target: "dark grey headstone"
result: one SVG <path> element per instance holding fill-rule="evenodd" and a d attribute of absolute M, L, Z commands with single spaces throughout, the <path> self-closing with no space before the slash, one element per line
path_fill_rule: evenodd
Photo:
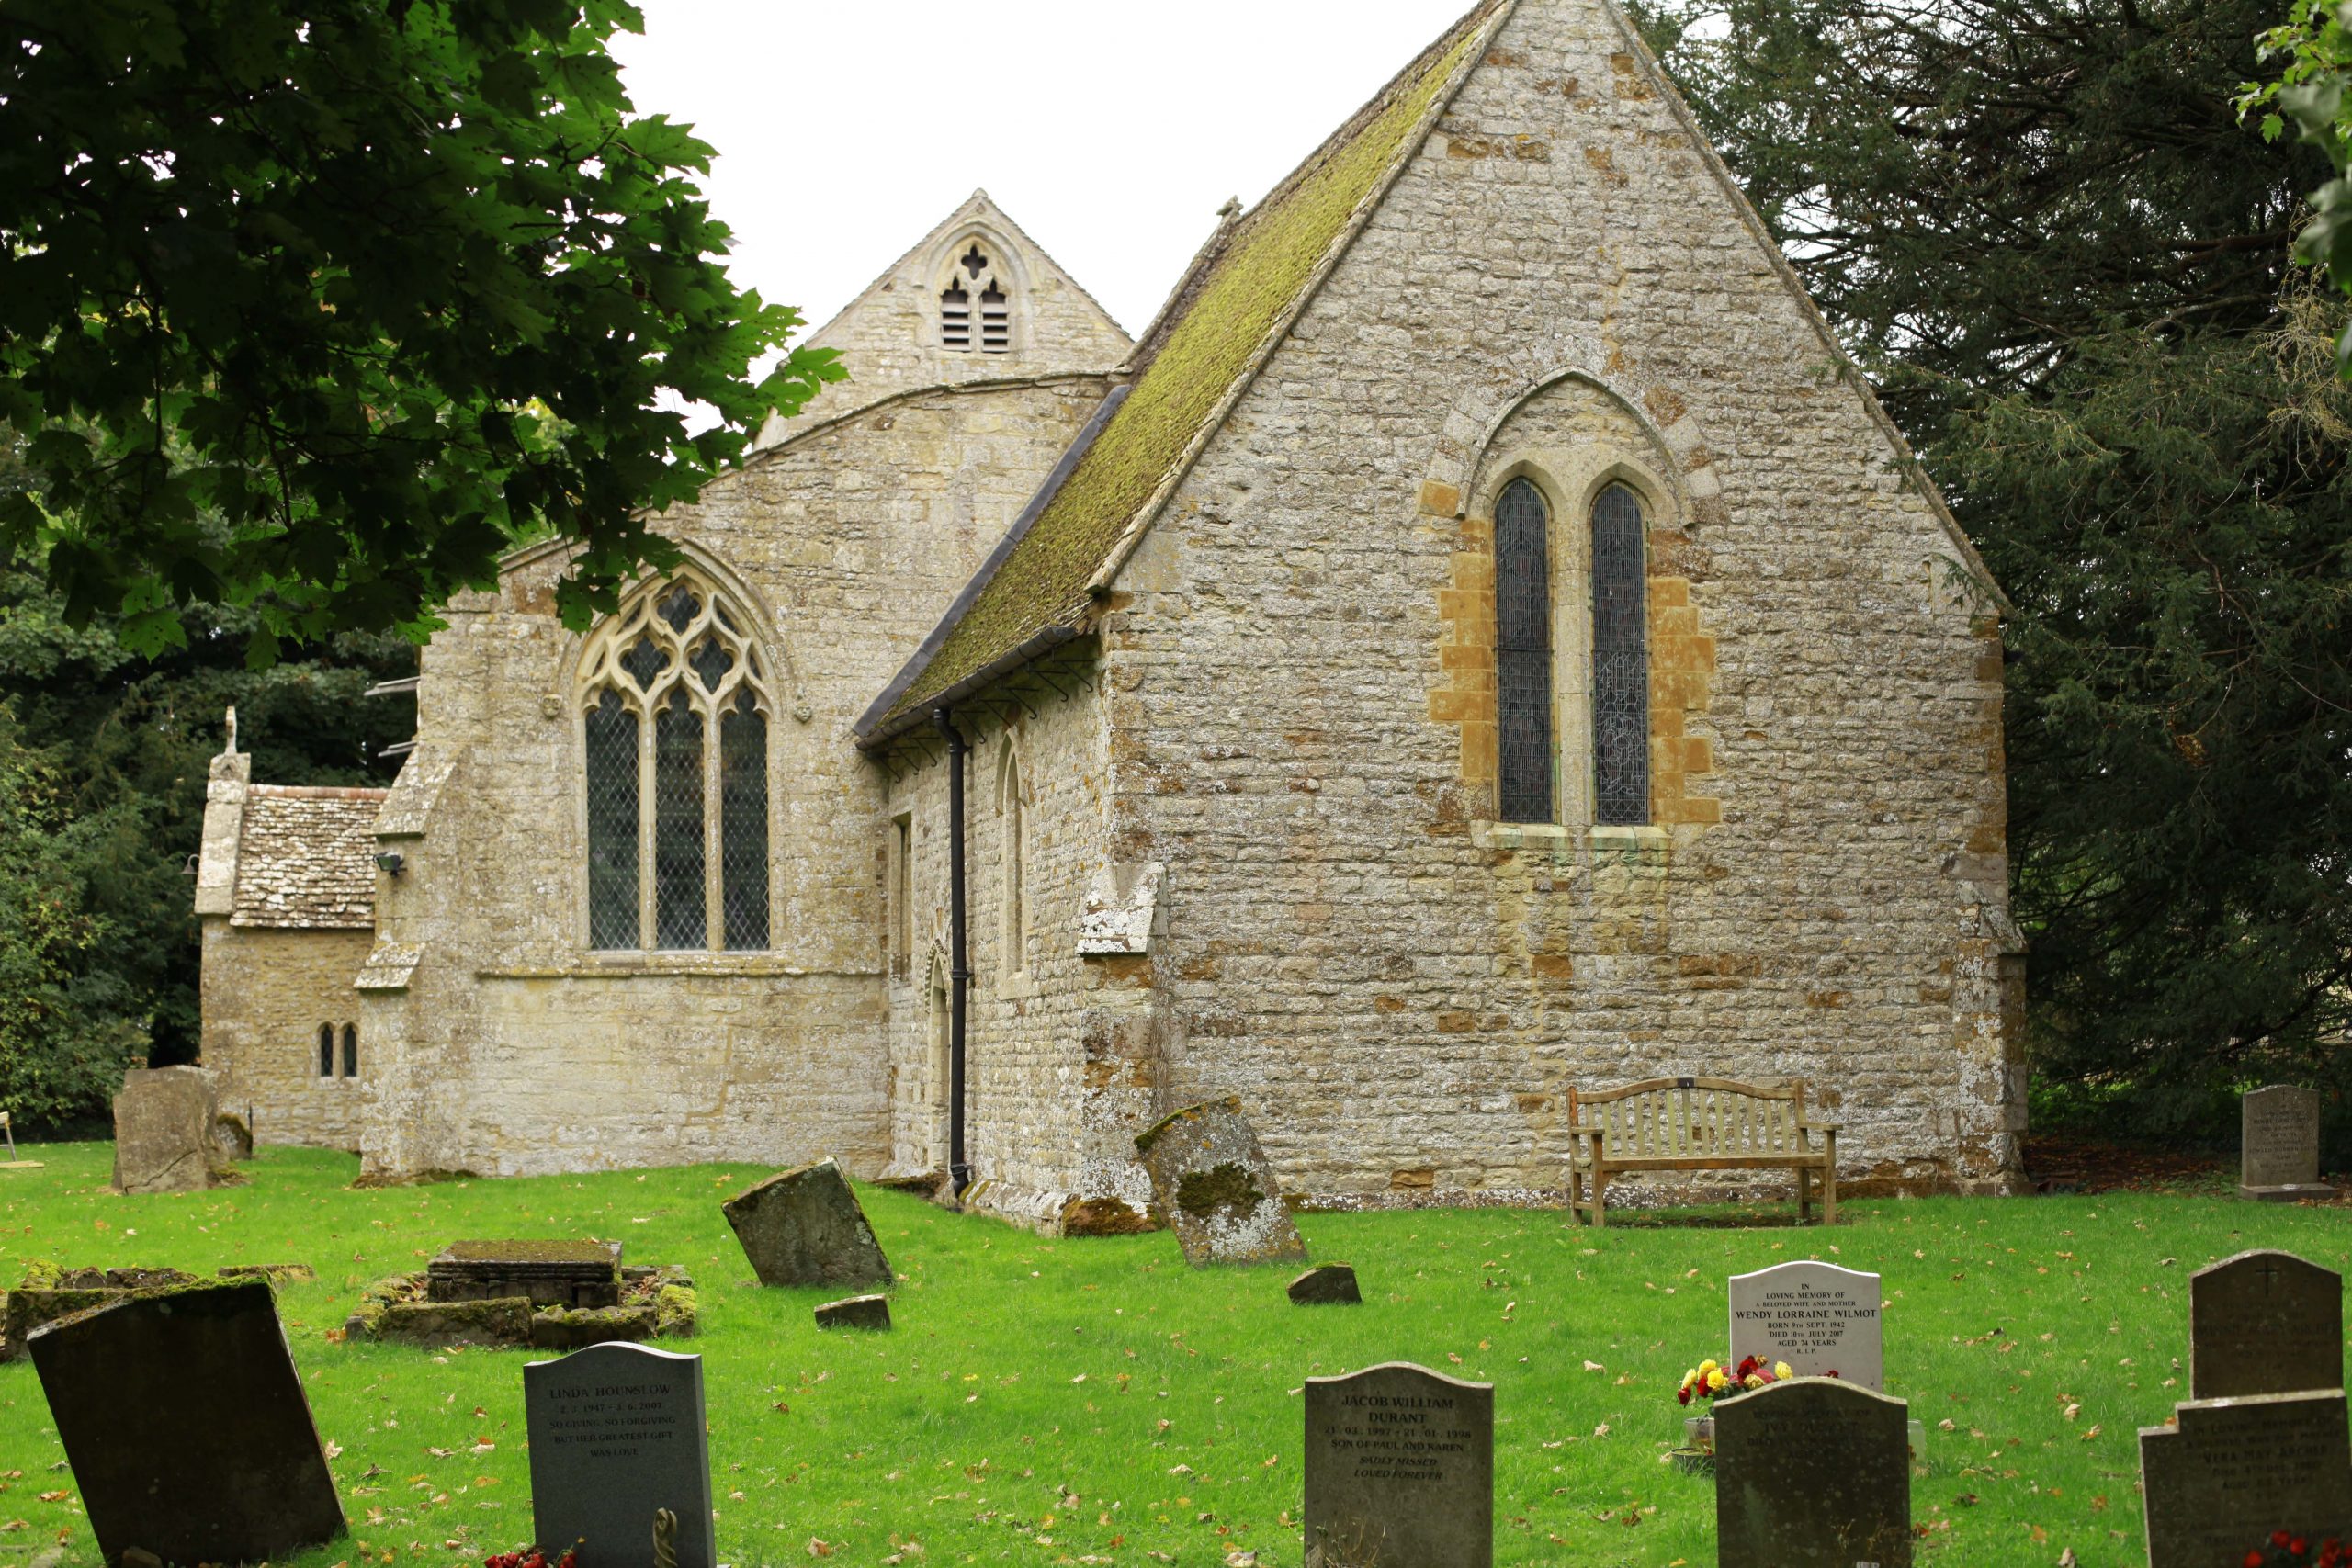
<path fill-rule="evenodd" d="M 100 1551 L 109 1562 L 136 1547 L 173 1563 L 241 1563 L 278 1560 L 342 1534 L 345 1525 L 323 1451 L 266 1282 L 247 1280 L 134 1296 L 42 1326 L 28 1345 Z"/>
<path fill-rule="evenodd" d="M 2315 1090 L 2289 1085 L 2273 1085 L 2249 1092 L 2242 1099 L 2242 1196 L 2257 1200 L 2284 1201 L 2332 1195 L 2332 1189 L 2319 1180 L 2319 1096 Z"/>
<path fill-rule="evenodd" d="M 822 1303 L 813 1310 L 817 1328 L 846 1327 L 883 1330 L 892 1327 L 888 1297 L 875 1292 Z"/>
<path fill-rule="evenodd" d="M 652 1529 L 657 1511 L 667 1507 L 679 1519 L 676 1546 L 680 1568 L 716 1568 L 701 1359 L 629 1344 L 607 1343 L 580 1350 L 557 1360 L 528 1363 L 524 1371 L 536 1541 L 549 1553 L 578 1542 L 579 1568 L 643 1568 L 652 1561 Z"/>
<path fill-rule="evenodd" d="M 1346 1376 L 1306 1379 L 1305 1404 L 1305 1548 L 1308 1568 L 1490 1568 L 1493 1561 L 1493 1388 L 1402 1362 L 1383 1364 Z"/>
<path fill-rule="evenodd" d="M 1305 1262 L 1307 1252 L 1284 1203 L 1278 1179 L 1236 1097 L 1186 1108 L 1165 1118 L 1136 1139 L 1140 1158 L 1151 1180 L 1155 1206 L 1170 1219 L 1186 1260 L 1196 1267 L 1213 1263 Z"/>
<path fill-rule="evenodd" d="M 2242 1253 L 2195 1273 L 2190 1283 L 2191 1395 L 2199 1400 L 2338 1388 L 2344 1382 L 2343 1286 L 2340 1275 L 2287 1252 L 2258 1250 Z"/>
<path fill-rule="evenodd" d="M 1290 1301 L 1296 1304 L 1360 1304 L 1362 1300 L 1358 1280 L 1351 1265 L 1342 1262 L 1323 1265 L 1307 1270 L 1292 1280 L 1286 1291 Z"/>
<path fill-rule="evenodd" d="M 2139 1432 L 2150 1568 L 2207 1568 L 2237 1562 L 2279 1529 L 2312 1540 L 2352 1539 L 2352 1446 L 2348 1446 L 2346 1393 L 2332 1390 L 2183 1403 L 2176 1408 L 2177 1427 L 2143 1427 Z"/>
<path fill-rule="evenodd" d="M 113 1186 L 123 1192 L 148 1193 L 202 1190 L 213 1186 L 227 1166 L 213 1134 L 218 1111 L 216 1089 L 209 1075 L 198 1067 L 183 1066 L 156 1069 L 130 1069 L 113 1104 L 115 1144 Z"/>
<path fill-rule="evenodd" d="M 761 1283 L 769 1286 L 888 1287 L 894 1280 L 888 1263 L 848 1180 L 835 1162 L 828 1159 L 767 1178 L 728 1201 L 722 1208 Z"/>
<path fill-rule="evenodd" d="M 1907 1568 L 1913 1563 L 1907 1404 L 1857 1384 L 1826 1378 L 1797 1378 L 1718 1403 L 1714 1409 L 1719 1568 Z"/>

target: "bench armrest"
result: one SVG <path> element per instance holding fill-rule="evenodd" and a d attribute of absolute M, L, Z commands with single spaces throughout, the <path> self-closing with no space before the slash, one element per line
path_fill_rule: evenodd
<path fill-rule="evenodd" d="M 1842 1122 L 1806 1122 L 1799 1124 L 1801 1130 L 1813 1132 L 1834 1133 L 1842 1130 Z"/>

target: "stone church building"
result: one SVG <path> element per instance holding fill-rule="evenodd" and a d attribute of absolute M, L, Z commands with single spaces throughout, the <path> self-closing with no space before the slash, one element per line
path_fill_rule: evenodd
<path fill-rule="evenodd" d="M 205 928 L 205 1059 L 263 1136 L 358 1147 L 371 1178 L 836 1157 L 870 1177 L 970 1169 L 968 1204 L 1050 1230 L 1118 1223 L 1147 1199 L 1133 1135 L 1171 1108 L 1238 1094 L 1295 1194 L 1332 1204 L 1552 1202 L 1565 1190 L 1568 1092 L 1680 1074 L 1806 1083 L 1860 1182 L 1914 1190 L 1996 1190 L 2013 1178 L 2023 1120 L 2020 942 L 2007 910 L 1999 592 L 1626 19 L 1606 0 L 1484 0 L 1251 209 L 1229 207 L 1138 343 L 986 197 L 976 193 L 820 333 L 854 378 L 765 431 L 743 466 L 660 522 L 687 559 L 583 637 L 557 619 L 561 544 L 517 552 L 498 591 L 457 601 L 421 660 L 414 748 L 382 799 L 254 785 L 234 747 L 216 761 L 198 897 Z"/>

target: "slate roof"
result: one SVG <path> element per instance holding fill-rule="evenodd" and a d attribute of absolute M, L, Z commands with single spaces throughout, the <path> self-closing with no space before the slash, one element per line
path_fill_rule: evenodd
<path fill-rule="evenodd" d="M 1091 610 L 1093 584 L 1119 563 L 1312 295 L 1316 286 L 1446 107 L 1489 29 L 1515 0 L 1483 0 L 1259 203 L 1211 240 L 1132 358 L 1131 392 L 1051 479 L 1018 538 L 987 564 L 922 649 L 856 726 L 861 742 L 877 744 L 918 721 L 928 707 L 1051 643 L 1067 639 Z"/>
<path fill-rule="evenodd" d="M 389 792 L 384 789 L 253 785 L 246 794 L 231 920 L 232 926 L 308 929 L 368 929 L 374 925 L 375 818 Z"/>

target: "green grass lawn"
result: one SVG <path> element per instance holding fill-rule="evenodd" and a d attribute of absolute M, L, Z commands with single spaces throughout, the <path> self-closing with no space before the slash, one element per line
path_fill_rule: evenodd
<path fill-rule="evenodd" d="M 282 1288 L 279 1303 L 353 1530 L 298 1563 L 471 1563 L 531 1534 L 520 1370 L 532 1354 L 330 1343 L 361 1287 L 462 1237 L 587 1235 L 623 1240 L 628 1261 L 687 1265 L 701 1292 L 704 1355 L 720 1557 L 726 1562 L 1220 1564 L 1236 1550 L 1285 1568 L 1298 1564 L 1303 1377 L 1402 1359 L 1497 1384 L 1497 1562 L 1698 1568 L 1714 1563 L 1713 1488 L 1660 1462 L 1680 1433 L 1672 1391 L 1686 1365 L 1724 1350 L 1725 1275 L 1809 1256 L 1884 1274 L 1887 1383 L 1930 1428 L 1913 1502 L 1933 1564 L 2052 1564 L 2070 1547 L 2084 1568 L 2143 1563 L 2134 1433 L 2186 1393 L 2187 1275 L 2248 1246 L 2284 1247 L 2340 1270 L 2352 1262 L 2352 1232 L 2342 1211 L 2261 1207 L 2211 1194 L 1851 1202 L 1838 1229 L 1631 1224 L 1593 1236 L 1554 1212 L 1459 1211 L 1302 1216 L 1313 1257 L 1355 1263 L 1368 1299 L 1362 1308 L 1292 1308 L 1283 1270 L 1189 1270 L 1170 1235 L 1057 1242 L 871 1189 L 862 1195 L 899 1276 L 890 1335 L 817 1334 L 809 1312 L 824 1292 L 757 1290 L 718 1205 L 765 1169 L 741 1165 L 355 1191 L 348 1156 L 267 1150 L 245 1184 L 204 1194 L 127 1199 L 107 1193 L 107 1145 L 30 1148 L 46 1169 L 0 1172 L 0 1280 L 39 1258 L 74 1267 L 307 1261 L 319 1282 Z M 0 1568 L 62 1539 L 71 1564 L 97 1562 L 34 1371 L 20 1361 L 0 1372 Z M 203 1433 L 147 1433 L 127 1414 L 125 1440 L 202 1442 Z"/>

